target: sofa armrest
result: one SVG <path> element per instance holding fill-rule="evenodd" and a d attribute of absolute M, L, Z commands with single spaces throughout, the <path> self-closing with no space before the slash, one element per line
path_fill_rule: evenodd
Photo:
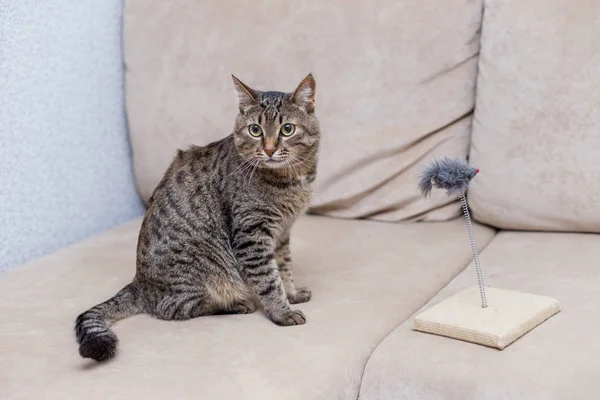
<path fill-rule="evenodd" d="M 89 2 L 68 2 L 54 0 L 42 2 L 10 2 L 3 6 L 0 18 L 0 270 L 4 270 L 140 215 L 144 209 L 134 186 L 130 147 L 128 141 L 124 106 L 121 37 L 122 5 L 118 2 L 103 1 Z"/>

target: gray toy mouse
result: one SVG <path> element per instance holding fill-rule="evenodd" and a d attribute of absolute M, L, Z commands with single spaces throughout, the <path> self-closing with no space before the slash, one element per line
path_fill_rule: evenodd
<path fill-rule="evenodd" d="M 432 188 L 445 189 L 448 196 L 459 193 L 461 200 L 463 212 L 466 221 L 474 259 L 480 292 L 482 309 L 487 307 L 487 302 L 478 252 L 466 197 L 466 191 L 471 180 L 479 173 L 479 169 L 474 168 L 468 164 L 465 160 L 461 159 L 444 158 L 440 161 L 435 161 L 425 167 L 420 176 L 419 187 L 423 196 L 427 197 L 431 194 Z"/>

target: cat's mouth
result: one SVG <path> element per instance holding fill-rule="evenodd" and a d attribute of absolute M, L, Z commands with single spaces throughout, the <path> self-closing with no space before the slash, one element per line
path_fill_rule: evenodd
<path fill-rule="evenodd" d="M 269 158 L 270 159 L 263 160 L 263 164 L 271 168 L 277 168 L 281 167 L 285 164 L 285 160 Z"/>

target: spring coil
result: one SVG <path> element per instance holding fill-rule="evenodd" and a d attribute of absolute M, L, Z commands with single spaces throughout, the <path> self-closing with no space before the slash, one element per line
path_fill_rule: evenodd
<path fill-rule="evenodd" d="M 466 197 L 465 192 L 461 193 L 461 199 L 462 207 L 467 226 L 475 264 L 477 277 L 479 288 L 481 300 L 482 308 L 487 308 L 487 302 L 484 284 L 483 279 L 482 271 L 480 263 L 478 250 L 476 245 L 474 233 Z"/>

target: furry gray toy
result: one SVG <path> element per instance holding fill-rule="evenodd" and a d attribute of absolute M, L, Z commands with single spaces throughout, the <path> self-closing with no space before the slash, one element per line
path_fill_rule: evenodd
<path fill-rule="evenodd" d="M 478 286 L 469 287 L 458 293 L 436 304 L 415 316 L 413 324 L 413 330 L 452 338 L 496 348 L 501 350 L 536 326 L 561 310 L 555 299 L 491 287 L 484 287 L 483 277 L 466 195 L 471 180 L 480 172 L 462 159 L 445 158 L 440 161 L 435 161 L 425 166 L 417 182 L 419 190 L 425 198 L 431 195 L 433 189 L 443 189 L 452 200 L 456 197 L 460 198 L 473 254 L 473 259 L 477 275 Z M 476 306 L 479 299 L 481 308 Z"/>
<path fill-rule="evenodd" d="M 424 169 L 421 175 L 421 179 L 419 185 L 421 192 L 425 197 L 429 196 L 433 187 L 445 189 L 449 197 L 457 193 L 461 194 L 465 192 L 471 179 L 480 171 L 472 167 L 464 159 L 455 159 L 445 158 L 440 161 L 435 161 Z"/>
<path fill-rule="evenodd" d="M 487 308 L 487 302 L 480 263 L 471 220 L 466 197 L 466 190 L 471 180 L 479 173 L 479 169 L 474 168 L 468 164 L 464 159 L 457 159 L 445 158 L 440 161 L 435 161 L 426 167 L 423 171 L 420 177 L 419 187 L 423 196 L 427 197 L 431 194 L 432 188 L 445 189 L 448 196 L 460 194 L 463 212 L 466 221 L 474 259 L 480 292 L 482 308 Z"/>

